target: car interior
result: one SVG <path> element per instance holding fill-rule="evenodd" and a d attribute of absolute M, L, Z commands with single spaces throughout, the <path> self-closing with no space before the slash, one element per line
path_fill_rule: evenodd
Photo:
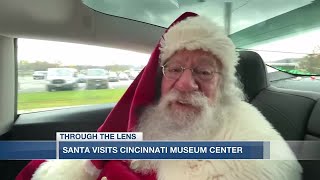
<path fill-rule="evenodd" d="M 56 109 L 31 113 L 17 113 L 18 80 L 17 73 L 17 52 L 19 48 L 17 44 L 17 38 L 24 38 L 45 39 L 86 44 L 123 49 L 146 53 L 150 53 L 164 31 L 165 27 L 113 15 L 104 14 L 88 7 L 81 0 L 57 0 L 53 1 L 47 0 L 1 0 L 0 5 L 0 99 L 0 140 L 55 140 L 57 132 L 64 132 L 96 131 L 116 104 L 112 103 Z M 315 92 L 280 88 L 272 85 L 268 76 L 267 68 L 262 57 L 255 51 L 239 49 L 239 56 L 240 60 L 237 66 L 237 75 L 247 96 L 247 101 L 256 107 L 287 141 L 320 141 L 320 92 Z M 0 179 L 14 179 L 21 169 L 27 164 L 30 160 L 0 160 Z M 320 160 L 299 160 L 304 170 L 303 179 L 317 179 L 320 175 Z M 302 146 L 301 151 L 296 153 L 305 153 Z"/>

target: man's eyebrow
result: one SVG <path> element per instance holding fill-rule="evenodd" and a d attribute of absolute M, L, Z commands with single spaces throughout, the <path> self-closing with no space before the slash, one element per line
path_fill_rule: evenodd
<path fill-rule="evenodd" d="M 200 57 L 199 60 L 199 64 L 202 65 L 203 64 L 208 65 L 209 63 L 209 65 L 214 67 L 217 66 L 217 62 L 215 61 L 218 61 L 214 58 L 210 57 Z"/>
<path fill-rule="evenodd" d="M 167 64 L 171 63 L 175 63 L 182 64 L 184 61 L 184 59 L 180 58 L 171 58 L 173 59 L 169 59 L 166 63 Z"/>
<path fill-rule="evenodd" d="M 217 66 L 217 63 L 218 59 L 214 57 L 204 55 L 200 55 L 199 57 L 199 61 L 198 64 L 200 65 L 204 64 L 205 65 L 209 65 L 215 67 Z M 173 57 L 167 60 L 165 64 L 174 63 L 180 64 L 184 64 L 185 60 L 185 58 L 177 57 Z"/>

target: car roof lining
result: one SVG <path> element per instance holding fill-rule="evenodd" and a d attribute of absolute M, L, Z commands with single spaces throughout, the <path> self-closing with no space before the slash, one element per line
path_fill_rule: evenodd
<path fill-rule="evenodd" d="M 149 24 L 109 15 L 102 14 L 91 9 L 86 6 L 79 0 L 59 0 L 55 1 L 45 0 L 40 1 L 36 0 L 23 1 L 13 0 L 4 0 L 0 2 L 0 35 L 11 37 L 49 40 L 67 42 L 97 45 L 108 47 L 134 51 L 144 53 L 150 53 L 157 43 L 165 28 Z"/>

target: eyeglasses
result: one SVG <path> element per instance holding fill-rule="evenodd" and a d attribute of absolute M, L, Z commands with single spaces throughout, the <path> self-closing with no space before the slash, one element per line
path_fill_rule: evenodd
<path fill-rule="evenodd" d="M 216 74 L 221 74 L 220 72 L 216 72 L 213 67 L 201 66 L 194 68 L 185 68 L 177 64 L 166 64 L 162 66 L 161 65 L 163 74 L 166 78 L 173 80 L 176 80 L 180 78 L 184 71 L 188 69 L 192 72 L 193 77 L 198 80 L 204 81 L 208 81 L 212 79 Z"/>

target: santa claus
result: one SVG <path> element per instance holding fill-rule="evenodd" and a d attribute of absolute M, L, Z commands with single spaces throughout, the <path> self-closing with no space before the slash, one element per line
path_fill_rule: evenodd
<path fill-rule="evenodd" d="M 224 33 L 222 29 L 209 20 L 193 13 L 185 13 L 176 20 L 166 31 L 153 52 L 147 65 L 135 80 L 115 107 L 98 131 L 103 132 L 117 132 L 132 131 L 142 132 L 145 140 L 246 140 L 277 141 L 277 147 L 272 148 L 270 154 L 271 160 L 181 160 L 177 161 L 151 160 L 130 160 L 126 161 L 104 160 L 54 160 L 50 161 L 38 160 L 30 162 L 20 173 L 17 177 L 18 180 L 58 180 L 62 179 L 83 180 L 92 180 L 96 179 L 109 180 L 206 180 L 213 179 L 244 180 L 251 179 L 288 180 L 301 179 L 302 169 L 291 150 L 280 135 L 256 108 L 246 102 L 242 90 L 237 86 L 238 82 L 235 73 L 238 57 L 233 43 Z"/>

